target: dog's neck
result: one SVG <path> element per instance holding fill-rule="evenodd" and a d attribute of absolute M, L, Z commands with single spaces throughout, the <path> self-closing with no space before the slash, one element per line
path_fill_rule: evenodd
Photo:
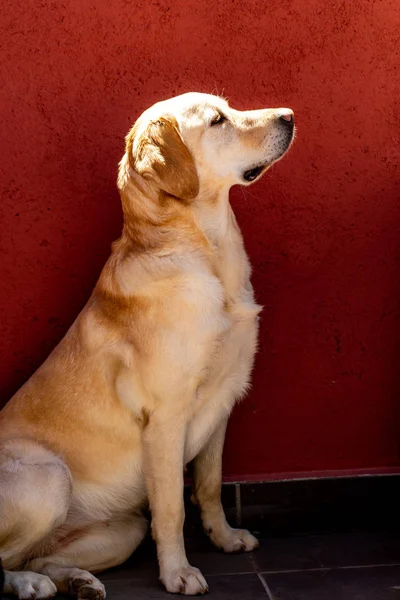
<path fill-rule="evenodd" d="M 188 203 L 170 197 L 155 189 L 153 185 L 135 173 L 127 163 L 121 163 L 118 184 L 120 191 L 124 218 L 123 239 L 128 242 L 138 251 L 159 251 L 163 253 L 181 248 L 187 250 L 194 247 L 204 249 L 208 244 L 211 251 L 221 244 L 233 225 L 238 232 L 238 230 L 229 202 L 229 189 L 210 185 L 201 188 L 197 197 Z"/>
<path fill-rule="evenodd" d="M 243 244 L 243 240 L 234 215 L 229 203 L 229 189 L 221 189 L 213 193 L 205 189 L 201 189 L 199 195 L 189 203 L 181 202 L 175 198 L 159 196 L 152 186 L 138 175 L 124 178 L 123 186 L 119 185 L 124 216 L 124 223 L 122 235 L 113 245 L 113 252 L 101 275 L 97 289 L 112 295 L 131 295 L 141 285 L 145 285 L 148 276 L 147 261 L 151 261 L 153 274 L 157 263 L 160 275 L 165 276 L 175 271 L 178 265 L 190 271 L 197 268 L 201 264 L 219 278 L 224 286 L 228 300 L 237 296 L 248 279 L 250 271 Z"/>
<path fill-rule="evenodd" d="M 196 222 L 199 228 L 207 238 L 213 247 L 218 246 L 222 243 L 229 231 L 232 225 L 233 212 L 229 200 L 229 188 L 221 188 L 216 192 L 206 188 L 202 190 L 190 207 L 193 213 Z"/>

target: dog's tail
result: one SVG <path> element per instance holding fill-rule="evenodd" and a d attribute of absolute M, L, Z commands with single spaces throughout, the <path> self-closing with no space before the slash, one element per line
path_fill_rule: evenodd
<path fill-rule="evenodd" d="M 0 597 L 1 597 L 3 592 L 4 586 L 4 582 L 5 578 L 4 571 L 2 565 L 2 561 L 0 557 Z"/>

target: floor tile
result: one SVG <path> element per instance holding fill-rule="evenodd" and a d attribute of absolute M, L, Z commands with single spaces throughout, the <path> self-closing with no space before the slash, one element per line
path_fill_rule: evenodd
<path fill-rule="evenodd" d="M 255 569 L 252 558 L 252 553 L 228 554 L 212 549 L 207 552 L 192 552 L 188 551 L 188 559 L 190 563 L 200 569 L 205 576 L 211 574 L 217 574 L 221 575 L 226 574 L 238 574 L 253 573 Z"/>
<path fill-rule="evenodd" d="M 400 538 L 399 534 L 377 533 L 370 534 L 344 534 L 318 535 L 263 539 L 260 545 L 260 550 L 252 555 L 257 570 L 266 571 L 297 570 L 325 567 L 377 565 L 390 564 L 400 564 Z"/>
<path fill-rule="evenodd" d="M 168 596 L 156 577 L 155 579 L 146 580 L 138 579 L 122 581 L 111 581 L 105 582 L 107 596 L 107 600 L 128 600 L 132 599 L 149 600 L 162 599 L 167 600 Z"/>
<path fill-rule="evenodd" d="M 211 592 L 206 596 L 211 599 L 215 598 L 219 600 L 261 600 L 269 599 L 257 575 L 214 575 L 206 578 Z M 107 596 L 107 600 L 128 600 L 132 599 L 149 600 L 166 600 L 172 596 L 177 598 L 182 596 L 167 594 L 162 586 L 157 580 L 151 581 L 137 579 L 123 582 L 119 581 L 111 581 L 106 584 Z"/>
<path fill-rule="evenodd" d="M 256 574 L 250 575 L 217 575 L 207 577 L 210 590 L 209 598 L 218 598 L 218 600 L 248 600 L 269 599 L 260 580 Z"/>
<path fill-rule="evenodd" d="M 314 571 L 290 573 L 270 574 L 264 574 L 274 600 L 397 600 L 400 596 L 400 592 L 394 588 L 400 585 L 400 567 L 377 567 L 371 568 L 344 569 L 325 571 Z"/>

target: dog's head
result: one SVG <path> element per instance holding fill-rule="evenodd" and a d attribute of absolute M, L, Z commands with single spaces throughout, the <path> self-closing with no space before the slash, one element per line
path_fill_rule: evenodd
<path fill-rule="evenodd" d="M 258 178 L 274 163 L 282 158 L 290 146 L 294 136 L 294 116 L 292 111 L 286 108 L 239 111 L 232 109 L 224 99 L 210 95 L 197 93 L 189 93 L 158 103 L 143 113 L 127 136 L 125 163 L 125 174 L 127 166 L 157 190 L 174 197 L 187 201 L 194 199 L 203 191 L 227 189 L 236 184 L 249 185 Z M 124 179 L 120 174 L 119 183 L 121 188 Z"/>

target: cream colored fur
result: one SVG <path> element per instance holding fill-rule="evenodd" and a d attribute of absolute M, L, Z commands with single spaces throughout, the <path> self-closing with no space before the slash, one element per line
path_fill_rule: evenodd
<path fill-rule="evenodd" d="M 152 532 L 157 545 L 161 580 L 168 591 L 191 595 L 208 591 L 203 575 L 186 560 L 183 536 L 183 473 L 185 465 L 194 459 L 194 492 L 206 531 L 216 546 L 227 552 L 252 551 L 258 542 L 248 531 L 233 529 L 227 524 L 221 504 L 221 459 L 227 421 L 234 404 L 247 390 L 256 349 L 259 306 L 255 303 L 250 278 L 250 267 L 237 222 L 229 203 L 229 188 L 236 183 L 247 185 L 243 175 L 260 166 L 259 175 L 284 155 L 292 140 L 291 111 L 285 109 L 242 112 L 232 110 L 223 99 L 207 95 L 190 93 L 157 104 L 143 114 L 127 136 L 126 151 L 120 165 L 118 180 L 124 214 L 124 227 L 88 303 L 57 348 L 0 413 L 0 552 L 6 572 L 5 590 L 23 598 L 47 598 L 57 591 L 77 593 L 78 597 L 105 597 L 104 586 L 91 574 L 124 562 L 140 543 L 147 529 L 142 509 L 149 500 L 152 516 Z"/>

